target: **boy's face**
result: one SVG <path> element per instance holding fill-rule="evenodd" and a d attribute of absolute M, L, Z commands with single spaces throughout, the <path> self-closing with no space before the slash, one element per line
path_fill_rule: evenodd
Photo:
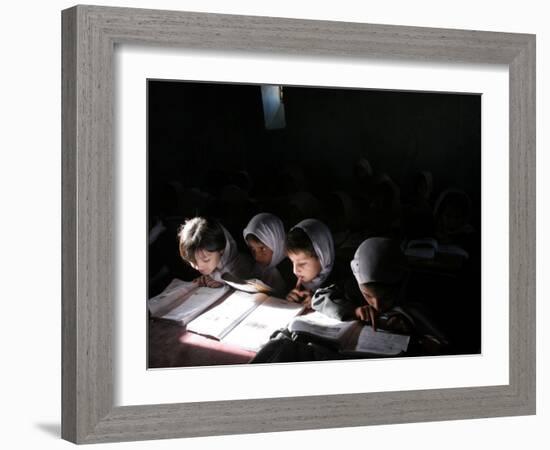
<path fill-rule="evenodd" d="M 391 308 L 393 302 L 389 298 L 385 297 L 378 292 L 378 293 L 371 287 L 365 284 L 359 285 L 359 287 L 364 298 L 366 302 L 378 312 L 382 312 L 386 311 Z"/>
<path fill-rule="evenodd" d="M 209 275 L 215 270 L 219 263 L 223 252 L 215 251 L 211 252 L 203 249 L 200 249 L 195 252 L 195 263 L 191 263 L 192 267 L 197 270 L 203 275 Z"/>
<path fill-rule="evenodd" d="M 288 255 L 289 259 L 292 261 L 293 267 L 293 272 L 297 278 L 301 278 L 302 282 L 309 282 L 313 280 L 321 271 L 321 265 L 319 259 L 316 257 L 301 251 L 297 252 L 289 252 Z"/>
<path fill-rule="evenodd" d="M 255 239 L 247 238 L 246 241 L 249 248 L 255 260 L 259 265 L 264 266 L 268 266 L 271 262 L 273 254 L 272 250 L 260 241 Z"/>

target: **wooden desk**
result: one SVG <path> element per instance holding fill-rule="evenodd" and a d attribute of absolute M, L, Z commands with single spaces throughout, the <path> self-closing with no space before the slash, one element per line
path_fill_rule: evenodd
<path fill-rule="evenodd" d="M 157 368 L 200 366 L 244 364 L 248 363 L 257 353 L 252 352 L 186 331 L 185 327 L 166 321 L 154 319 L 149 319 L 148 328 L 148 368 Z"/>

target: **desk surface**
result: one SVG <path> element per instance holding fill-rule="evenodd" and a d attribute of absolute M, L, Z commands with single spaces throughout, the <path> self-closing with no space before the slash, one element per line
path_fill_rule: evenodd
<path fill-rule="evenodd" d="M 149 319 L 148 368 L 157 368 L 200 366 L 241 364 L 248 363 L 257 353 L 211 339 L 186 331 L 185 327 L 166 321 L 153 319 Z"/>

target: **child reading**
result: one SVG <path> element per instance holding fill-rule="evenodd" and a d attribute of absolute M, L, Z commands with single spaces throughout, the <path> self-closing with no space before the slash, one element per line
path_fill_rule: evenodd
<path fill-rule="evenodd" d="M 351 263 L 351 268 L 357 283 L 365 304 L 355 308 L 354 312 L 355 318 L 363 321 L 370 322 L 375 330 L 379 316 L 391 310 L 395 306 L 400 296 L 405 274 L 403 257 L 400 248 L 394 240 L 386 238 L 371 238 L 366 240 L 359 246 Z M 407 321 L 396 315 L 388 320 L 387 325 L 391 328 L 404 333 L 410 332 Z"/>
<path fill-rule="evenodd" d="M 243 231 L 243 236 L 250 250 L 255 261 L 253 272 L 253 276 L 259 279 L 271 287 L 278 293 L 287 293 L 286 285 L 277 267 L 286 256 L 285 251 L 285 232 L 283 223 L 277 216 L 267 213 L 261 213 L 253 217 Z"/>
<path fill-rule="evenodd" d="M 313 219 L 305 219 L 293 227 L 287 235 L 286 244 L 287 254 L 293 265 L 293 272 L 297 279 L 296 287 L 288 293 L 287 300 L 298 302 L 304 302 L 309 308 L 313 293 L 319 288 L 328 283 L 334 264 L 335 252 L 333 240 L 331 233 L 327 226 L 319 220 Z"/>
<path fill-rule="evenodd" d="M 429 353 L 437 353 L 446 342 L 446 338 L 428 319 L 421 310 L 421 306 L 404 300 L 405 271 L 402 254 L 398 244 L 393 239 L 375 237 L 367 239 L 359 246 L 351 263 L 351 268 L 356 282 L 355 287 L 360 293 L 356 296 L 349 287 L 345 294 L 335 286 L 318 290 L 312 298 L 312 308 L 328 316 L 342 320 L 356 319 L 369 323 L 375 330 L 379 327 L 389 331 L 410 335 L 414 338 L 419 351 L 424 354 Z"/>
<path fill-rule="evenodd" d="M 195 217 L 188 220 L 181 227 L 178 234 L 179 240 L 179 249 L 182 259 L 191 265 L 196 270 L 202 274 L 194 280 L 202 286 L 215 287 L 221 287 L 224 283 L 221 276 L 227 272 L 237 277 L 247 278 L 251 275 L 252 263 L 246 255 L 239 254 L 235 241 L 224 227 L 216 221 L 207 217 Z"/>

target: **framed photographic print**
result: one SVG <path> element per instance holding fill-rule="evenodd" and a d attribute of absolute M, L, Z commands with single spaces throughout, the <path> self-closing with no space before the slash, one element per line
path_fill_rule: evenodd
<path fill-rule="evenodd" d="M 63 438 L 81 443 L 213 435 L 526 414 L 535 412 L 534 174 L 535 154 L 535 38 L 529 35 L 83 6 L 63 11 Z M 283 231 L 274 245 L 266 232 L 266 217 Z M 217 236 L 210 245 L 191 242 L 201 232 Z M 309 380 L 305 383 L 280 383 L 281 379 Z"/>
<path fill-rule="evenodd" d="M 311 87 L 148 80 L 148 221 L 150 230 L 148 268 L 148 297 L 153 316 L 181 322 L 171 326 L 163 320 L 150 320 L 149 367 L 344 359 L 361 356 L 360 348 L 375 340 L 354 318 L 363 301 L 350 264 L 362 241 L 365 246 L 390 241 L 398 246 L 407 279 L 393 285 L 395 298 L 418 296 L 421 291 L 422 307 L 454 320 L 452 311 L 461 302 L 469 311 L 458 323 L 432 324 L 409 300 L 394 298 L 386 292 L 386 302 L 398 302 L 405 315 L 412 317 L 410 324 L 400 323 L 413 334 L 412 321 L 422 329 L 418 338 L 388 332 L 376 334 L 379 356 L 407 355 L 478 354 L 481 352 L 481 95 Z M 194 318 L 197 306 L 195 300 L 176 301 L 172 297 L 184 298 L 190 287 L 198 298 L 200 287 L 172 281 L 200 279 L 201 273 L 214 273 L 206 262 L 202 272 L 185 263 L 175 243 L 178 229 L 195 226 L 200 234 L 199 221 L 219 221 L 234 242 L 241 261 L 255 263 L 244 277 L 259 276 L 262 282 L 273 285 L 267 297 L 240 289 L 228 293 L 222 288 L 212 291 L 206 285 L 200 301 L 206 310 L 220 295 L 226 298 L 206 313 Z M 291 252 L 288 260 L 284 252 L 286 230 L 290 244 L 297 239 L 295 225 L 313 219 L 330 231 L 333 248 L 327 249 L 324 263 L 332 266 L 325 280 L 309 287 L 314 291 L 311 307 L 320 314 L 304 314 L 304 302 L 281 302 L 273 300 L 293 296 L 299 278 L 301 259 Z M 273 333 L 291 321 L 289 330 L 296 332 L 295 340 L 284 335 L 267 347 L 263 347 Z M 264 242 L 252 237 L 258 234 L 271 241 L 271 258 L 261 253 Z M 174 349 L 165 348 L 171 332 L 177 345 Z M 322 324 L 337 340 L 318 333 Z M 197 347 L 215 346 L 215 352 L 199 352 Z M 434 197 L 434 179 L 442 186 Z M 180 343 L 195 347 L 194 351 L 178 347 Z M 193 332 L 215 339 L 202 339 L 188 333 Z M 399 339 L 407 348 L 393 347 Z M 310 284 L 316 273 L 302 280 Z"/>

